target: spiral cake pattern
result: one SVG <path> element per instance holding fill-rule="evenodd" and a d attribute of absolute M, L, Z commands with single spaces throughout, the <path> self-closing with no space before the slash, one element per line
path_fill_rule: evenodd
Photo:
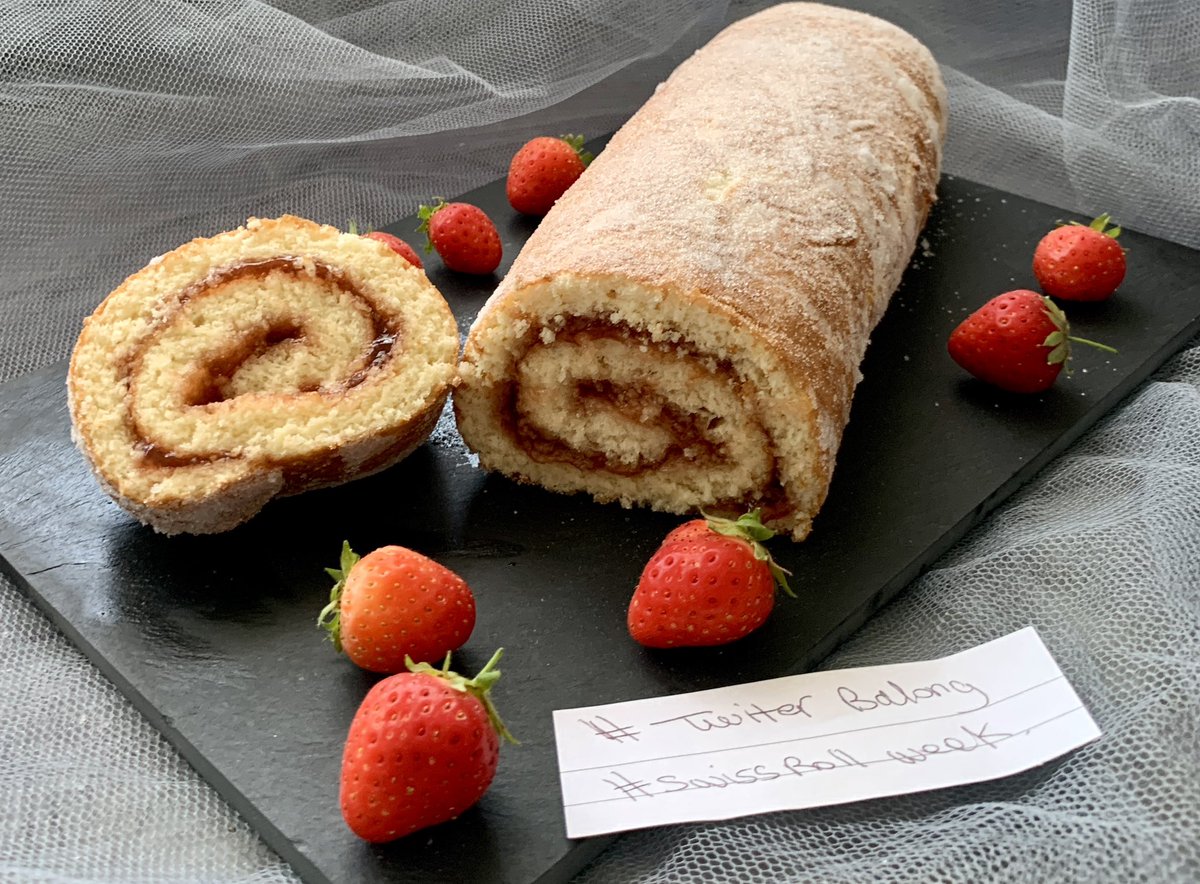
<path fill-rule="evenodd" d="M 410 453 L 433 429 L 454 378 L 458 339 L 450 307 L 422 273 L 381 243 L 287 215 L 275 220 L 252 219 L 242 228 L 191 242 L 153 261 L 112 292 L 85 323 L 70 363 L 68 389 L 74 437 L 106 491 L 135 517 L 164 533 L 209 533 L 227 530 L 255 515 L 270 498 L 343 482 L 384 469 Z"/>

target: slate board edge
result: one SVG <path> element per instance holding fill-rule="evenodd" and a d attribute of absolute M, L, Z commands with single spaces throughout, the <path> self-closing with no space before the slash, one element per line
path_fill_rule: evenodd
<path fill-rule="evenodd" d="M 269 846 L 279 854 L 307 884 L 334 884 L 279 830 L 214 766 L 206 761 L 203 755 L 133 684 L 60 613 L 10 561 L 7 553 L 0 551 L 0 570 L 22 590 L 49 619 L 54 626 L 82 653 L 183 757 L 193 769 L 220 794 Z"/>
<path fill-rule="evenodd" d="M 1103 398 L 1084 420 L 1058 438 L 1013 475 L 973 511 L 885 583 L 874 597 L 831 631 L 813 650 L 799 658 L 784 675 L 812 670 L 966 534 L 1109 413 L 1200 332 L 1200 314 Z M 0 550 L 0 567 L 55 625 L 180 753 L 191 766 L 221 794 L 259 835 L 309 884 L 336 884 L 325 875 L 184 737 L 151 702 L 50 603 L 10 560 L 10 553 Z M 561 860 L 537 880 L 546 884 L 557 884 L 568 881 L 618 839 L 618 834 L 577 840 Z M 0 385 L 1 390 L 37 381 L 39 376 L 61 374 L 67 369 L 64 361 Z"/>
<path fill-rule="evenodd" d="M 799 658 L 790 668 L 791 674 L 811 671 L 843 643 L 969 532 L 1102 420 L 1113 412 L 1117 406 L 1143 384 L 1190 340 L 1200 334 L 1200 312 L 1194 319 L 1107 395 L 1081 420 L 1010 477 L 965 518 L 945 532 L 940 539 L 913 558 L 909 564 L 883 585 L 871 603 L 862 606 L 850 616 L 846 618 L 809 652 Z"/>
<path fill-rule="evenodd" d="M 1098 422 L 1200 332 L 1200 313 L 1090 409 L 1086 418 L 1055 439 L 986 498 L 966 517 L 948 529 L 938 540 L 918 553 L 868 600 L 780 675 L 812 669 L 984 518 Z M 196 771 L 205 778 L 306 882 L 313 884 L 332 884 L 281 831 L 271 824 L 216 768 L 207 763 L 195 747 L 126 678 L 62 616 L 10 559 L 15 557 L 0 548 L 0 567 L 47 616 L 176 748 Z M 561 859 L 538 878 L 538 882 L 566 882 L 616 840 L 616 834 L 574 841 Z M 64 375 L 66 360 L 0 384 L 0 391 L 6 392 L 26 384 L 37 384 L 43 376 Z"/>

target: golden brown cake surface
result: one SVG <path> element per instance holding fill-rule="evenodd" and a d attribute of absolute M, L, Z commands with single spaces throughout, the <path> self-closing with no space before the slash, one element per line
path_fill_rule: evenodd
<path fill-rule="evenodd" d="M 783 4 L 736 23 L 684 63 L 629 122 L 543 220 L 478 318 L 467 341 L 455 398 L 460 430 L 485 466 L 549 488 L 683 513 L 702 505 L 733 510 L 759 506 L 775 527 L 802 539 L 824 499 L 868 339 L 899 281 L 935 195 L 946 119 L 946 96 L 937 66 L 925 48 L 901 29 L 864 14 L 813 4 Z"/>

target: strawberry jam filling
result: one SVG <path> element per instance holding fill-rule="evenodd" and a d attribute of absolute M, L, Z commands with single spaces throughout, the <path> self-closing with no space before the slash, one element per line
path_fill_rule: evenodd
<path fill-rule="evenodd" d="M 679 407 L 649 383 L 629 384 L 598 378 L 574 379 L 572 395 L 585 413 L 587 399 L 601 399 L 609 407 L 636 424 L 647 411 L 657 415 L 657 423 L 666 428 L 672 442 L 657 457 L 644 457 L 632 464 L 611 456 L 602 450 L 581 450 L 546 432 L 521 413 L 518 383 L 511 379 L 499 386 L 499 418 L 505 434 L 535 462 L 568 464 L 585 471 L 602 471 L 626 477 L 636 477 L 680 460 L 697 469 L 719 468 L 734 454 L 708 434 L 723 418 L 693 414 Z M 655 341 L 648 332 L 605 318 L 573 316 L 553 328 L 553 344 L 541 344 L 542 328 L 531 328 L 524 341 L 524 353 L 557 343 L 584 344 L 590 341 L 615 340 L 634 347 L 655 350 L 672 359 L 682 356 L 706 363 L 715 378 L 736 385 L 741 382 L 730 361 L 707 354 L 678 341 Z M 767 519 L 783 517 L 794 510 L 780 482 L 777 467 L 773 466 L 766 486 L 753 492 Z M 713 511 L 740 514 L 746 510 L 744 499 L 714 502 Z"/>
<path fill-rule="evenodd" d="M 339 396 L 363 382 L 372 371 L 386 364 L 403 338 L 403 326 L 397 317 L 384 317 L 364 292 L 340 270 L 318 260 L 284 255 L 260 260 L 239 262 L 219 268 L 181 291 L 168 314 L 158 321 L 158 327 L 166 327 L 189 301 L 201 297 L 212 296 L 229 282 L 249 278 L 262 278 L 274 272 L 307 274 L 345 293 L 364 306 L 372 324 L 373 335 L 356 367 L 337 383 L 301 386 L 296 392 Z M 303 316 L 256 329 L 230 340 L 221 352 L 182 382 L 185 386 L 183 399 L 187 407 L 200 407 L 226 401 L 234 397 L 229 388 L 233 378 L 244 364 L 283 344 L 304 341 L 306 334 Z M 124 418 L 145 465 L 155 467 L 178 467 L 213 462 L 230 456 L 226 451 L 176 453 L 153 442 L 130 412 Z M 121 374 L 126 384 L 137 373 L 143 350 L 136 350 L 124 359 Z"/>

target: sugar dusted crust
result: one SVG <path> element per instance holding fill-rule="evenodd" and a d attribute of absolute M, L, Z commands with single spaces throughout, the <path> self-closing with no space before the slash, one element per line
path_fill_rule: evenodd
<path fill-rule="evenodd" d="M 381 243 L 291 216 L 270 220 L 252 219 L 242 228 L 190 242 L 148 264 L 115 289 L 85 322 L 67 373 L 73 436 L 105 491 L 136 518 L 165 534 L 226 531 L 250 518 L 270 499 L 365 476 L 396 463 L 423 442 L 435 425 L 455 375 L 458 334 L 449 306 L 423 274 Z"/>
<path fill-rule="evenodd" d="M 813 4 L 784 4 L 733 24 L 674 72 L 543 220 L 474 324 L 466 345 L 455 400 L 460 432 L 486 466 L 547 488 L 683 513 L 704 505 L 737 510 L 760 505 L 773 526 L 801 540 L 825 498 L 868 339 L 895 290 L 935 196 L 948 108 L 937 64 L 923 46 L 897 27 L 864 14 Z"/>

